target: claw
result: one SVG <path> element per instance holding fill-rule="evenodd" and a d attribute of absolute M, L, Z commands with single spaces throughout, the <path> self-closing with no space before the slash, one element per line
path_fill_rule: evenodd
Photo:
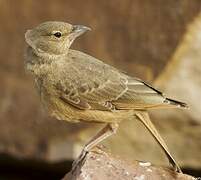
<path fill-rule="evenodd" d="M 175 160 L 171 157 L 168 158 L 169 160 L 170 165 L 172 165 L 172 167 L 175 172 L 182 173 L 182 170 L 181 169 Z"/>
<path fill-rule="evenodd" d="M 76 169 L 76 168 L 84 163 L 86 155 L 87 155 L 88 151 L 87 152 L 84 148 L 77 159 L 73 161 L 72 168 L 72 174 Z"/>

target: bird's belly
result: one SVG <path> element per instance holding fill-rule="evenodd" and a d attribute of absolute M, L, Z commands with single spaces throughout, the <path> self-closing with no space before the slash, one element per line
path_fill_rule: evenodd
<path fill-rule="evenodd" d="M 91 122 L 108 123 L 119 122 L 125 119 L 128 119 L 132 117 L 134 113 L 132 109 L 132 111 L 116 111 L 112 112 L 110 111 L 90 110 L 82 110 L 75 107 L 69 104 L 62 101 L 58 98 L 54 97 L 56 98 L 51 97 L 51 98 L 52 99 L 48 98 L 50 101 L 46 103 L 45 103 L 49 112 L 50 115 L 55 117 L 59 120 L 64 120 L 70 122 L 80 122 L 78 121 L 87 122 Z"/>

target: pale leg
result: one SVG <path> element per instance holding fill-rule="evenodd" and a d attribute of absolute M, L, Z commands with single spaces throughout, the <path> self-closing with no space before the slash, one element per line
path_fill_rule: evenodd
<path fill-rule="evenodd" d="M 95 135 L 84 147 L 80 155 L 73 163 L 73 169 L 77 167 L 76 166 L 85 158 L 87 152 L 88 152 L 94 147 L 102 141 L 108 137 L 116 133 L 116 132 L 118 128 L 118 124 L 116 123 L 109 123 Z"/>
<path fill-rule="evenodd" d="M 181 172 L 182 172 L 179 166 L 170 153 L 166 144 L 160 135 L 151 121 L 147 112 L 145 111 L 140 111 L 136 113 L 136 116 L 145 126 L 156 140 L 162 148 L 166 155 L 169 160 L 169 161 L 176 171 Z"/>

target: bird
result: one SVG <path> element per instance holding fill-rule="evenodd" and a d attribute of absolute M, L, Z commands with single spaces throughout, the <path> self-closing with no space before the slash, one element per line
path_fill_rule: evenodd
<path fill-rule="evenodd" d="M 166 155 L 170 163 L 176 172 L 182 172 L 178 164 L 171 154 L 166 144 L 149 118 L 148 112 L 150 109 L 171 108 L 188 108 L 187 104 L 179 101 L 168 98 L 161 92 L 142 80 L 135 77 L 130 76 L 122 71 L 98 59 L 78 50 L 74 50 L 70 48 L 74 40 L 86 32 L 92 29 L 83 25 L 74 25 L 66 22 L 54 21 L 48 21 L 42 23 L 35 27 L 25 32 L 25 40 L 27 45 L 25 51 L 25 70 L 30 73 L 35 81 L 36 87 L 42 103 L 48 114 L 59 120 L 63 120 L 74 123 L 81 122 L 95 123 L 96 122 L 106 124 L 83 148 L 82 154 L 85 154 L 105 139 L 116 133 L 120 122 L 131 118 L 139 120 L 149 131 L 158 143 Z M 74 162 L 78 165 L 79 160 Z M 80 158 L 84 156 L 80 155 Z"/>

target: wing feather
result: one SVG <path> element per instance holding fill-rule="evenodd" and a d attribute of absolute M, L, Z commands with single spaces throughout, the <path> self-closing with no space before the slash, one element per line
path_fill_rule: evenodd
<path fill-rule="evenodd" d="M 161 92 L 155 89 L 141 80 L 131 77 L 125 74 L 110 66 L 105 64 L 98 60 L 90 56 L 80 52 L 76 51 L 71 51 L 68 58 L 72 59 L 71 63 L 68 63 L 68 66 L 65 67 L 66 71 L 65 80 L 57 82 L 57 88 L 59 87 L 60 96 L 61 100 L 71 104 L 78 108 L 83 109 L 113 110 L 116 109 L 136 109 L 140 108 L 142 109 L 163 103 L 164 98 Z"/>

